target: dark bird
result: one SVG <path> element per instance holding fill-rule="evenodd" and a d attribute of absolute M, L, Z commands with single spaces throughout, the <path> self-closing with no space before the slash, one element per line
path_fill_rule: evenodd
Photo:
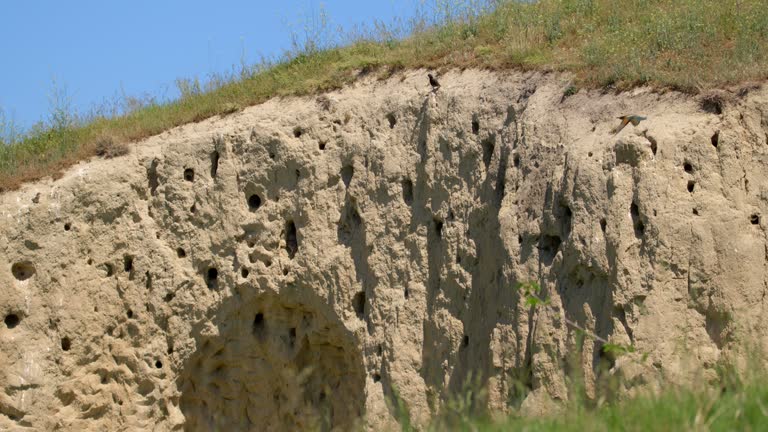
<path fill-rule="evenodd" d="M 638 126 L 641 121 L 648 118 L 636 115 L 626 115 L 617 118 L 622 120 L 621 124 L 614 129 L 613 128 L 613 133 L 616 134 L 622 130 L 627 124 L 631 122 L 634 126 Z"/>
<path fill-rule="evenodd" d="M 440 83 L 437 80 L 432 74 L 428 74 L 429 82 L 433 89 L 433 91 L 437 91 L 440 87 Z"/>

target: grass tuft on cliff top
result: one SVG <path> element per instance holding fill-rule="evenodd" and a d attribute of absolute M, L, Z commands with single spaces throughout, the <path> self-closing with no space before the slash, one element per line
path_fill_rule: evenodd
<path fill-rule="evenodd" d="M 747 81 L 762 80 L 768 76 L 768 11 L 763 0 L 543 0 L 532 2 L 478 0 L 433 0 L 415 19 L 348 33 L 330 30 L 324 15 L 305 28 L 304 37 L 295 37 L 293 47 L 281 59 L 241 68 L 240 72 L 214 77 L 204 85 L 196 80 L 178 80 L 179 98 L 172 101 L 126 98 L 109 107 L 99 107 L 86 114 L 74 113 L 65 93 L 54 92 L 48 120 L 22 133 L 0 113 L 0 191 L 14 189 L 25 182 L 60 173 L 64 168 L 96 154 L 99 141 L 112 140 L 119 143 L 132 142 L 178 126 L 260 103 L 275 96 L 306 95 L 339 88 L 365 74 L 374 73 L 383 78 L 402 69 L 423 68 L 436 69 L 471 68 L 569 71 L 575 74 L 574 86 L 595 88 L 612 85 L 619 89 L 645 84 L 691 92 Z"/>

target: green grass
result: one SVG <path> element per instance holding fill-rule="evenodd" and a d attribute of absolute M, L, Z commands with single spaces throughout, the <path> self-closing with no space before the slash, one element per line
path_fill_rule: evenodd
<path fill-rule="evenodd" d="M 727 391 L 721 394 L 713 390 L 697 392 L 689 390 L 671 391 L 655 397 L 647 396 L 633 398 L 622 403 L 605 405 L 594 409 L 574 408 L 566 409 L 561 415 L 536 419 L 510 418 L 500 422 L 480 424 L 477 429 L 490 432 L 515 430 L 528 431 L 571 431 L 575 432 L 588 431 L 672 431 L 759 431 L 768 429 L 768 386 L 764 382 L 733 391 Z"/>
<path fill-rule="evenodd" d="M 768 10 L 762 0 L 542 0 L 534 3 L 492 2 L 481 0 L 435 0 L 413 21 L 349 33 L 332 31 L 324 14 L 304 25 L 303 37 L 294 37 L 294 46 L 279 62 L 270 62 L 224 77 L 218 77 L 203 87 L 194 81 L 179 81 L 180 99 L 170 102 L 123 100 L 129 110 L 98 110 L 81 117 L 70 111 L 66 98 L 54 97 L 49 121 L 21 134 L 0 117 L 0 190 L 16 189 L 21 183 L 57 173 L 74 163 L 95 154 L 95 143 L 106 136 L 118 142 L 136 141 L 176 126 L 259 103 L 276 96 L 312 94 L 341 87 L 357 79 L 363 70 L 384 77 L 403 69 L 422 68 L 542 69 L 573 72 L 575 87 L 601 87 L 613 84 L 618 90 L 644 84 L 690 92 L 752 80 L 764 80 L 768 74 Z"/>
<path fill-rule="evenodd" d="M 589 398 L 575 398 L 544 417 L 523 417 L 516 415 L 501 417 L 472 411 L 465 398 L 451 399 L 446 404 L 447 408 L 437 415 L 427 430 L 434 431 L 446 430 L 495 432 L 508 431 L 553 432 L 610 431 L 757 431 L 768 430 L 768 382 L 763 364 L 755 359 L 739 379 L 735 373 L 724 374 L 714 383 L 695 383 L 688 386 L 670 386 L 664 391 L 654 394 L 648 392 L 629 398 L 607 402 L 605 397 Z M 408 424 L 403 430 L 413 430 Z"/>

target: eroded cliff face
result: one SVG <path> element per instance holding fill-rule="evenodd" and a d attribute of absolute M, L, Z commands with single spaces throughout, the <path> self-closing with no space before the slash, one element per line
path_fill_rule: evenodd
<path fill-rule="evenodd" d="M 130 156 L 79 164 L 58 180 L 26 185 L 21 191 L 0 195 L 0 315 L 0 430 L 267 430 L 395 427 L 405 405 L 416 423 L 423 425 L 449 395 L 482 386 L 477 405 L 535 413 L 568 396 L 566 380 L 576 358 L 592 393 L 600 364 L 628 378 L 622 391 L 698 376 L 714 377 L 714 366 L 724 358 L 740 358 L 748 335 L 765 334 L 766 240 L 764 215 L 768 214 L 768 91 L 758 88 L 732 100 L 721 113 L 703 111 L 696 98 L 641 89 L 618 95 L 584 91 L 564 99 L 567 76 L 469 71 L 441 76 L 442 89 L 429 94 L 424 72 L 410 72 L 385 81 L 362 80 L 355 86 L 319 97 L 274 100 L 229 116 L 180 127 L 135 145 Z M 594 339 L 580 340 L 568 320 L 616 343 L 633 344 L 639 352 L 613 360 Z M 538 281 L 552 305 L 531 310 L 516 288 L 518 282 Z M 643 114 L 649 119 L 613 135 L 619 114 Z"/>

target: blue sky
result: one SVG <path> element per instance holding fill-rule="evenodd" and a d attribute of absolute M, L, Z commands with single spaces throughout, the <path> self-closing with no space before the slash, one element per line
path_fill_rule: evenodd
<path fill-rule="evenodd" d="M 149 94 L 162 98 L 174 97 L 176 93 L 174 82 L 177 78 L 205 77 L 209 74 L 229 71 L 244 58 L 247 63 L 255 63 L 260 57 L 278 55 L 290 46 L 290 30 L 300 31 L 307 17 L 316 16 L 322 7 L 329 17 L 332 25 L 341 25 L 347 28 L 360 23 L 371 23 L 375 19 L 389 23 L 395 17 L 407 18 L 415 12 L 420 0 L 274 0 L 164 1 L 27 0 L 1 2 L 0 7 L 0 51 L 3 57 L 0 63 L 0 108 L 19 125 L 26 128 L 48 116 L 49 96 L 54 86 L 66 92 L 76 110 L 83 112 L 104 101 L 121 95 L 138 96 Z"/>

